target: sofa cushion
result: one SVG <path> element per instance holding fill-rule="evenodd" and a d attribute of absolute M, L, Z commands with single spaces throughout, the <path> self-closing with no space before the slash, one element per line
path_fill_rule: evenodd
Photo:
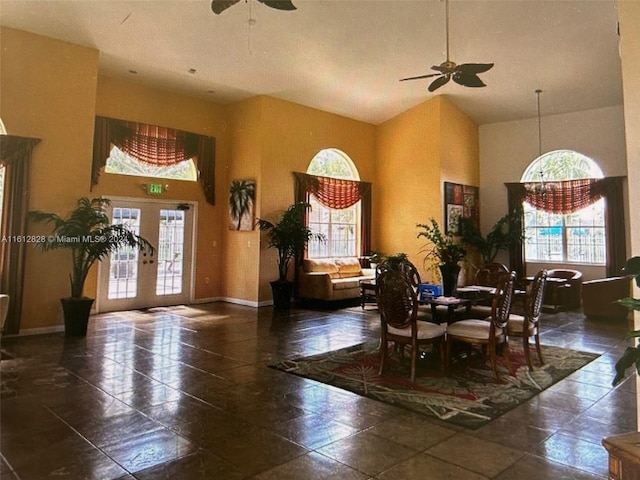
<path fill-rule="evenodd" d="M 357 289 L 359 289 L 359 283 L 362 277 L 348 277 L 342 278 L 332 279 L 331 283 L 334 290 Z"/>
<path fill-rule="evenodd" d="M 303 262 L 303 266 L 304 272 L 309 273 L 328 273 L 331 279 L 338 278 L 340 277 L 338 267 L 333 259 L 305 259 Z"/>
<path fill-rule="evenodd" d="M 357 258 L 348 257 L 346 258 L 339 258 L 335 259 L 335 263 L 337 266 L 340 278 L 344 278 L 357 277 L 362 276 L 362 272 L 360 263 Z"/>

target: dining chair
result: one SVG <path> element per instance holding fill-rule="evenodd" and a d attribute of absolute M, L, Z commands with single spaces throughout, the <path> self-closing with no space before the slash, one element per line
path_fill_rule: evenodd
<path fill-rule="evenodd" d="M 411 284 L 417 296 L 419 287 L 421 282 L 421 278 L 418 270 L 412 262 L 405 259 L 394 265 L 385 260 L 378 264 L 376 271 L 376 277 L 385 272 L 390 271 L 395 271 L 400 272 Z M 432 321 L 431 307 L 418 304 L 417 320 L 428 321 Z"/>
<path fill-rule="evenodd" d="M 476 273 L 474 277 L 474 285 L 486 287 L 496 287 L 504 274 L 508 274 L 509 270 L 506 265 L 496 262 L 489 262 L 481 266 Z M 476 300 L 467 313 L 468 318 L 485 318 L 491 315 L 492 301 L 492 297 Z"/>
<path fill-rule="evenodd" d="M 381 321 L 380 365 L 379 374 L 383 375 L 388 356 L 388 343 L 391 342 L 400 347 L 402 356 L 406 345 L 411 346 L 411 381 L 415 383 L 416 366 L 420 345 L 433 344 L 440 355 L 440 370 L 444 371 L 444 349 L 442 343 L 445 332 L 444 327 L 430 322 L 418 321 L 417 317 L 418 307 L 417 294 L 411 283 L 401 271 L 388 271 L 383 273 L 377 278 L 376 287 L 376 294 Z"/>
<path fill-rule="evenodd" d="M 509 370 L 511 370 L 509 355 L 507 327 L 512 300 L 516 275 L 514 271 L 503 275 L 492 298 L 492 311 L 491 316 L 485 319 L 470 319 L 458 321 L 447 326 L 446 331 L 446 357 L 447 369 L 450 365 L 451 359 L 451 347 L 454 342 L 466 343 L 471 345 L 476 344 L 482 345 L 484 353 L 488 349 L 494 378 L 499 379 L 497 370 L 496 353 L 497 348 L 501 347 L 503 356 Z"/>
<path fill-rule="evenodd" d="M 535 339 L 536 349 L 540 365 L 544 365 L 540 343 L 540 319 L 548 273 L 547 270 L 540 270 L 534 277 L 534 278 L 527 286 L 524 303 L 524 315 L 510 314 L 508 320 L 508 326 L 507 333 L 511 336 L 520 336 L 523 340 L 523 346 L 525 357 L 529 370 L 533 370 L 530 351 L 529 338 L 534 337 Z"/>

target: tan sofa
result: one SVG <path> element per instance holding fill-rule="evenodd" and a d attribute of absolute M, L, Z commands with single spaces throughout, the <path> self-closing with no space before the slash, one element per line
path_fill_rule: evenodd
<path fill-rule="evenodd" d="M 345 258 L 305 259 L 299 273 L 298 296 L 303 299 L 310 299 L 332 301 L 356 298 L 360 298 L 360 279 L 375 279 L 375 269 L 362 269 L 358 258 Z"/>

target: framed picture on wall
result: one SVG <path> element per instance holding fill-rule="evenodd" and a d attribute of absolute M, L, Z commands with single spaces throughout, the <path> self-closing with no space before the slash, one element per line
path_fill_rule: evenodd
<path fill-rule="evenodd" d="M 254 229 L 254 212 L 255 192 L 256 184 L 255 180 L 248 179 L 242 180 L 232 180 L 229 191 L 229 229 L 239 231 L 249 231 Z"/>
<path fill-rule="evenodd" d="M 461 222 L 461 218 L 468 219 L 477 228 L 479 228 L 479 187 L 446 182 L 444 182 L 444 197 L 445 233 L 460 234 Z"/>

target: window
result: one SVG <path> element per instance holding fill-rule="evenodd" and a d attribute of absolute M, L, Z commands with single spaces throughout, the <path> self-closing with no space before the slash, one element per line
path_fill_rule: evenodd
<path fill-rule="evenodd" d="M 553 214 L 536 209 L 524 201 L 525 251 L 525 260 L 529 262 L 574 263 L 600 265 L 606 265 L 605 211 L 604 198 L 588 207 L 570 214 Z M 545 154 L 532 162 L 522 176 L 522 182 L 542 182 L 541 188 L 546 188 L 543 182 L 589 178 L 603 178 L 603 172 L 593 160 L 577 152 L 568 150 L 560 150 Z"/>
<path fill-rule="evenodd" d="M 127 154 L 114 146 L 111 150 L 110 155 L 106 162 L 105 169 L 106 173 L 125 175 L 143 176 L 157 178 L 175 179 L 189 181 L 197 181 L 197 171 L 195 163 L 192 159 L 185 160 L 174 165 L 162 166 L 153 165 L 139 160 Z"/>
<path fill-rule="evenodd" d="M 324 233 L 327 242 L 313 241 L 309 243 L 308 254 L 309 258 L 356 256 L 358 251 L 360 216 L 360 203 L 345 209 L 334 209 L 326 207 L 319 203 L 312 194 L 310 198 L 311 209 L 309 216 L 309 228 L 314 232 Z M 359 180 L 359 174 L 351 159 L 344 153 L 336 149 L 323 149 L 312 160 L 307 170 L 307 174 L 351 180 Z"/>

